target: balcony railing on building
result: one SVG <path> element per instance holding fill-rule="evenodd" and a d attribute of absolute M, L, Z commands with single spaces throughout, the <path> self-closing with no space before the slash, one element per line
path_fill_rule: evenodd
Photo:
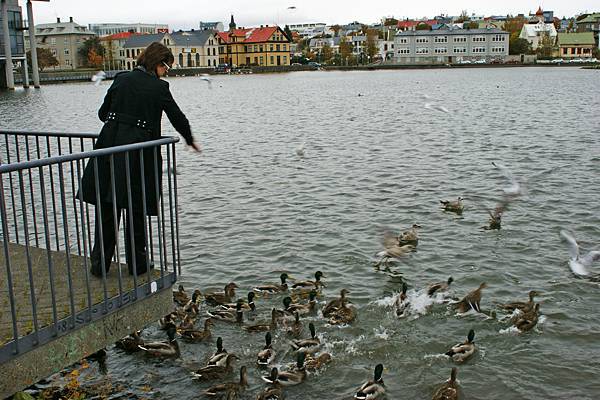
<path fill-rule="evenodd" d="M 0 364 L 9 360 L 147 297 L 158 291 L 169 290 L 180 272 L 175 145 L 179 138 L 166 137 L 156 140 L 104 149 L 93 150 L 97 134 L 0 131 L 0 269 L 0 337 Z M 125 217 L 120 227 L 115 223 L 116 249 L 109 272 L 103 271 L 101 279 L 90 274 L 90 256 L 94 241 L 96 206 L 84 202 L 77 195 L 85 166 L 91 163 L 96 172 L 101 159 L 110 161 L 110 175 L 113 211 L 116 220 L 115 176 L 125 177 L 129 183 L 132 178 L 130 171 L 140 170 L 143 177 L 144 167 L 153 166 L 158 215 L 144 217 L 147 264 L 155 267 L 140 275 L 131 275 L 125 261 L 125 241 L 123 224 L 132 224 L 131 217 Z M 146 207 L 146 187 L 142 184 L 142 204 L 133 204 L 130 188 L 126 215 L 131 216 L 135 207 Z M 114 169 L 115 157 L 124 157 L 126 165 L 138 159 L 141 168 Z M 96 195 L 100 196 L 97 172 L 95 176 Z"/>

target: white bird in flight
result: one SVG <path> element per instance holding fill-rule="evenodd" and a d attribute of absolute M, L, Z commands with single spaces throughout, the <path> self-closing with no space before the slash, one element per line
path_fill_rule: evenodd
<path fill-rule="evenodd" d="M 206 82 L 207 82 L 208 86 L 212 89 L 212 79 L 210 78 L 208 74 L 202 74 L 200 78 L 202 80 Z"/>
<path fill-rule="evenodd" d="M 600 251 L 590 251 L 584 257 L 580 256 L 579 247 L 574 237 L 568 232 L 562 229 L 560 232 L 561 237 L 566 240 L 569 246 L 569 254 L 570 256 L 569 265 L 573 273 L 578 276 L 585 277 L 590 277 L 591 275 L 588 269 L 594 262 L 600 261 Z"/>
<path fill-rule="evenodd" d="M 95 86 L 99 86 L 101 83 L 106 77 L 106 73 L 105 72 L 101 70 L 93 76 L 92 75 L 91 81 L 95 83 Z"/>
<path fill-rule="evenodd" d="M 510 183 L 510 186 L 503 188 L 503 191 L 506 196 L 513 197 L 519 197 L 522 193 L 522 188 L 521 186 L 512 173 L 507 167 L 503 165 L 498 163 L 492 162 L 495 167 L 501 170 Z"/>

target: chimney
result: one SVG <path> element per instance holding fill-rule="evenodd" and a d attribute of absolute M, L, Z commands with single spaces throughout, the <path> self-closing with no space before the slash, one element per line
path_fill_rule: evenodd
<path fill-rule="evenodd" d="M 73 17 L 69 17 L 69 22 L 73 23 Z"/>
<path fill-rule="evenodd" d="M 61 22 L 60 17 L 57 17 L 57 23 L 60 23 Z"/>

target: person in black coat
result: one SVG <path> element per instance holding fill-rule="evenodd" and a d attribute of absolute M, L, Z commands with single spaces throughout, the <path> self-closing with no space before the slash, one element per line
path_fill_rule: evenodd
<path fill-rule="evenodd" d="M 79 194 L 84 201 L 96 206 L 95 240 L 91 256 L 91 273 L 100 278 L 102 274 L 102 263 L 107 273 L 115 251 L 118 226 L 121 214 L 125 210 L 125 254 L 130 274 L 142 274 L 149 268 L 146 250 L 146 216 L 158 215 L 160 195 L 162 164 L 160 147 L 152 147 L 144 149 L 113 154 L 112 167 L 110 155 L 90 159 L 85 169 Z M 188 145 L 199 152 L 200 148 L 194 141 L 189 122 L 172 97 L 168 82 L 159 78 L 166 75 L 174 60 L 171 51 L 161 43 L 154 42 L 138 56 L 135 70 L 117 74 L 97 114 L 104 124 L 94 148 L 99 149 L 161 139 L 161 120 L 163 110 L 174 127 L 183 137 Z M 111 174 L 114 170 L 114 194 Z M 143 211 L 145 194 L 145 216 Z M 132 253 L 131 236 L 134 244 Z M 117 213 L 115 219 L 114 208 Z"/>

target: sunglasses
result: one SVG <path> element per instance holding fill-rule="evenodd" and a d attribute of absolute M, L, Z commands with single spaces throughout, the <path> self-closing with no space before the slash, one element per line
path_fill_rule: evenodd
<path fill-rule="evenodd" d="M 169 71 L 171 68 L 167 63 L 163 61 L 162 63 L 166 70 L 166 72 L 170 72 Z"/>

